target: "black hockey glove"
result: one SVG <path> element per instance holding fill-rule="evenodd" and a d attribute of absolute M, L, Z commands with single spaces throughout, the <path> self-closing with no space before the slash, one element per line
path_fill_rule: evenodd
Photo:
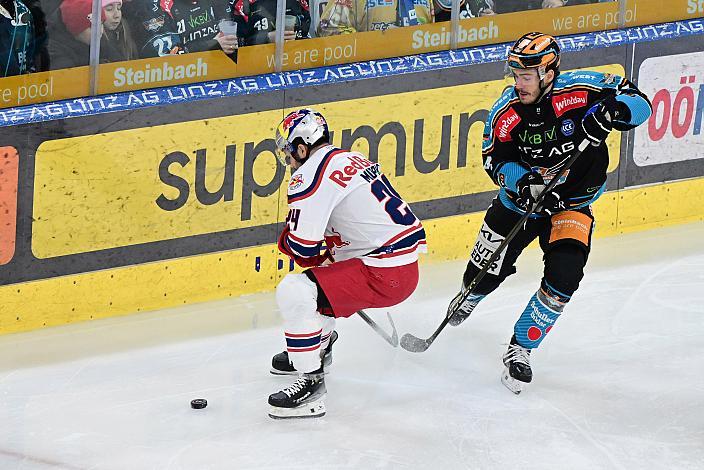
<path fill-rule="evenodd" d="M 531 209 L 539 194 L 544 190 L 545 186 L 542 176 L 539 173 L 532 171 L 522 176 L 516 183 L 518 197 L 515 202 L 522 209 L 527 211 L 527 210 Z"/>
<path fill-rule="evenodd" d="M 515 204 L 527 211 L 531 209 L 539 196 L 544 190 L 546 186 L 542 177 L 538 172 L 529 172 L 517 181 L 517 191 L 518 197 Z M 533 213 L 538 214 L 551 216 L 560 211 L 565 210 L 565 204 L 558 192 L 554 191 L 548 192 Z"/>
<path fill-rule="evenodd" d="M 593 146 L 597 146 L 606 139 L 613 128 L 613 122 L 621 113 L 622 107 L 621 103 L 616 100 L 615 95 L 612 95 L 593 105 L 586 113 L 582 121 L 582 126 L 586 136 L 590 141 Z"/>
<path fill-rule="evenodd" d="M 557 213 L 566 209 L 565 203 L 562 199 L 558 192 L 552 191 L 547 193 L 538 207 L 535 211 L 535 213 L 540 214 L 551 216 Z"/>

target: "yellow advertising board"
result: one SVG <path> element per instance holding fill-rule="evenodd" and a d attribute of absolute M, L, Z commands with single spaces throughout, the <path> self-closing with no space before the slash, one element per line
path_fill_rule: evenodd
<path fill-rule="evenodd" d="M 284 114 L 279 110 L 48 141 L 41 144 L 36 153 L 32 251 L 40 259 L 270 224 L 282 220 L 285 215 L 285 186 L 288 179 L 285 170 L 275 159 L 274 129 Z M 315 105 L 327 118 L 334 132 L 334 143 L 358 150 L 378 160 L 396 188 L 411 202 L 438 200 L 493 190 L 494 185 L 483 171 L 480 155 L 484 120 L 489 109 L 508 83 L 502 80 Z M 619 154 L 618 137 L 610 140 L 613 171 Z M 620 75 L 624 71 L 619 64 L 594 69 Z"/>
<path fill-rule="evenodd" d="M 89 67 L 81 67 L 7 77 L 0 79 L 0 108 L 5 108 L 86 96 L 89 96 Z"/>

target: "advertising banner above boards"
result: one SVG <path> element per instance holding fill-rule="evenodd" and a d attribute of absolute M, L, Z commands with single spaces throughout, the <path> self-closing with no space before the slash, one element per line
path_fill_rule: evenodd
<path fill-rule="evenodd" d="M 634 162 L 639 166 L 648 166 L 690 160 L 700 160 L 704 166 L 704 107 L 704 51 L 698 52 L 647 58 L 640 64 L 639 79 L 639 88 L 651 98 L 654 113 L 646 125 L 635 129 L 634 146 Z"/>
<path fill-rule="evenodd" d="M 47 258 L 276 223 L 285 217 L 287 173 L 275 157 L 274 131 L 282 114 L 281 109 L 234 116 L 47 141 L 40 145 L 35 156 L 34 206 L 32 230 L 32 251 L 37 258 Z M 409 202 L 434 201 L 494 190 L 495 186 L 485 174 L 480 156 L 484 122 L 492 105 L 509 83 L 501 80 L 319 104 L 315 107 L 326 116 L 334 132 L 334 143 L 344 148 L 353 148 L 380 162 L 384 171 Z M 620 138 L 615 134 L 609 138 L 612 159 L 609 171 L 616 169 L 620 153 Z M 615 64 L 592 69 L 623 76 L 624 66 Z"/>
<path fill-rule="evenodd" d="M 460 20 L 458 35 L 458 47 L 463 48 L 510 42 L 526 32 L 526 25 L 530 25 L 530 30 L 537 30 L 556 35 L 570 35 L 618 28 L 622 22 L 626 27 L 703 17 L 702 0 L 678 0 L 667 2 L 660 0 L 627 0 L 622 19 L 619 1 L 531 11 Z M 239 48 L 236 62 L 220 51 L 204 52 L 99 65 L 98 74 L 98 95 L 272 73 L 275 69 L 275 44 Z M 451 35 L 450 21 L 409 27 L 287 42 L 284 46 L 282 61 L 284 70 L 296 70 L 446 50 L 450 49 Z M 0 109 L 85 96 L 89 94 L 89 67 L 74 68 L 0 79 Z"/>
<path fill-rule="evenodd" d="M 0 127 L 120 111 L 137 108 L 256 93 L 292 88 L 315 86 L 362 79 L 383 77 L 502 61 L 506 58 L 506 46 L 502 44 L 384 59 L 345 65 L 339 65 L 300 71 L 267 74 L 255 77 L 224 79 L 201 83 L 75 99 L 9 109 L 0 109 Z M 596 48 L 613 47 L 631 43 L 656 41 L 704 34 L 704 18 L 668 23 L 635 27 L 619 30 L 563 36 L 558 39 L 561 49 L 566 53 Z"/>

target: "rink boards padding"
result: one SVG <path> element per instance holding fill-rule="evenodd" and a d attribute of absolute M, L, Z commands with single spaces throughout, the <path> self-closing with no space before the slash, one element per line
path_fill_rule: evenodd
<path fill-rule="evenodd" d="M 145 105 L 117 111 L 101 102 L 102 112 L 92 112 L 90 101 L 83 102 L 76 118 L 47 119 L 51 105 L 42 106 L 36 122 L 4 127 L 2 181 L 0 247 L 0 332 L 12 332 L 269 290 L 293 267 L 278 254 L 274 244 L 285 214 L 286 171 L 274 160 L 273 128 L 288 109 L 313 105 L 329 118 L 334 144 L 359 150 L 380 162 L 386 174 L 424 222 L 428 235 L 429 253 L 424 260 L 465 259 L 495 188 L 482 169 L 480 146 L 483 122 L 493 101 L 509 83 L 503 77 L 503 63 L 487 60 L 481 63 L 361 79 L 269 90 L 210 99 L 176 100 L 168 105 L 150 106 L 150 94 L 134 95 Z M 654 118 L 635 132 L 610 138 L 609 191 L 596 203 L 597 237 L 704 218 L 699 200 L 704 189 L 703 138 L 704 75 L 701 71 L 701 31 L 673 39 L 650 40 L 633 47 L 629 43 L 565 53 L 561 69 L 587 68 L 631 76 L 655 100 Z"/>

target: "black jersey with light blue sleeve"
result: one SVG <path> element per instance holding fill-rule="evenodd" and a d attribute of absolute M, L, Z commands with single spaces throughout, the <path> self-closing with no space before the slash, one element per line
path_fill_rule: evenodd
<path fill-rule="evenodd" d="M 542 174 L 546 186 L 561 169 L 585 137 L 581 122 L 592 106 L 603 99 L 614 95 L 622 109 L 617 120 L 612 123 L 615 130 L 624 131 L 634 128 L 647 120 L 651 113 L 651 106 L 648 98 L 626 79 L 616 75 L 587 71 L 564 72 L 557 77 L 551 90 L 535 103 L 527 105 L 521 103 L 513 87 L 507 88 L 491 109 L 485 125 L 482 149 L 484 168 L 495 183 L 500 186 L 499 199 L 507 207 L 518 212 L 523 212 L 515 203 L 517 181 L 527 172 L 534 170 Z M 608 149 L 604 142 L 597 146 L 589 146 L 560 179 L 556 189 L 567 204 L 567 210 L 585 207 L 595 201 L 604 191 L 609 160 Z"/>
<path fill-rule="evenodd" d="M 22 2 L 13 0 L 6 5 L 13 10 L 11 11 L 0 5 L 0 45 L 0 77 L 5 77 L 34 72 L 34 48 L 35 50 L 33 19 L 31 12 Z"/>

